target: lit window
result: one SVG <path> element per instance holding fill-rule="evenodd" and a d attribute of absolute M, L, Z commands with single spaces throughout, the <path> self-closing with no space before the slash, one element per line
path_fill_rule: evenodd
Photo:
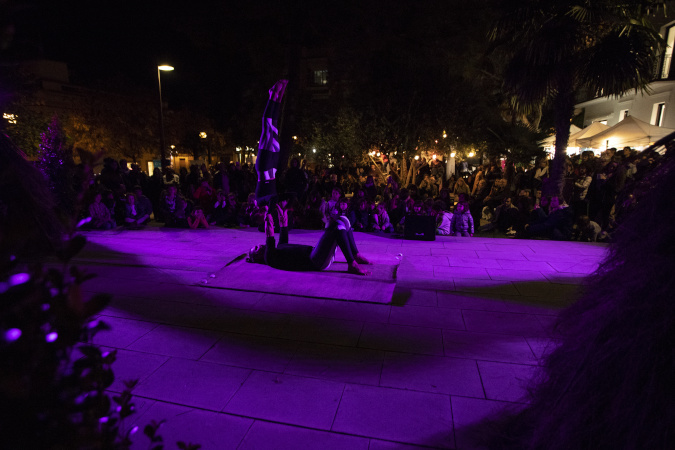
<path fill-rule="evenodd" d="M 673 53 L 673 47 L 675 44 L 675 27 L 670 27 L 667 31 L 667 36 L 666 41 L 667 45 L 663 57 L 663 62 L 661 74 L 661 78 L 664 79 L 669 78 L 670 72 Z"/>
<path fill-rule="evenodd" d="M 313 73 L 313 84 L 317 86 L 323 86 L 327 85 L 327 70 L 314 70 Z"/>
<path fill-rule="evenodd" d="M 663 120 L 665 113 L 665 102 L 661 102 L 654 105 L 652 117 L 652 124 L 658 126 L 662 126 Z"/>

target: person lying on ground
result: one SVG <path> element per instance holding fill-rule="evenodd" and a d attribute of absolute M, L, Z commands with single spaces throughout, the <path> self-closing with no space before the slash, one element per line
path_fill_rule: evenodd
<path fill-rule="evenodd" d="M 276 207 L 281 231 L 278 245 L 276 244 L 274 232 L 274 221 L 272 215 L 268 213 L 268 207 L 264 206 L 266 243 L 254 247 L 249 251 L 248 262 L 265 264 L 278 269 L 294 271 L 318 271 L 325 270 L 330 266 L 334 259 L 336 248 L 340 246 L 348 265 L 348 273 L 359 275 L 370 275 L 370 271 L 362 269 L 359 264 L 373 264 L 366 258 L 360 254 L 356 246 L 348 219 L 342 216 L 328 224 L 318 242 L 314 247 L 308 245 L 288 244 L 288 211 L 277 205 Z"/>

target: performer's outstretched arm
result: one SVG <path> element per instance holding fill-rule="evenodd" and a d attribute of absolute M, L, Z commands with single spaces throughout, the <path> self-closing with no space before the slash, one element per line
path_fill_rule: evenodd
<path fill-rule="evenodd" d="M 280 149 L 278 124 L 281 111 L 281 101 L 285 92 L 288 80 L 279 80 L 269 91 L 269 99 L 263 116 L 262 125 L 262 133 L 260 138 L 256 166 L 258 178 L 256 189 L 256 198 L 260 201 L 268 200 L 276 195 L 276 175 Z"/>

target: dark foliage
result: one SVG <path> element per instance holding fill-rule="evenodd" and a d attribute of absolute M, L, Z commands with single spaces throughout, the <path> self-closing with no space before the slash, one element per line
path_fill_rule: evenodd
<path fill-rule="evenodd" d="M 607 258 L 591 279 L 579 301 L 561 313 L 557 326 L 563 342 L 545 359 L 540 378 L 531 389 L 528 406 L 516 413 L 505 413 L 476 427 L 477 437 L 487 448 L 564 450 L 571 449 L 664 449 L 672 447 L 675 424 L 675 390 L 672 383 L 675 378 L 675 304 L 674 300 L 675 240 L 671 225 L 675 219 L 675 211 L 672 207 L 672 193 L 675 189 L 675 152 L 670 149 L 638 187 L 637 206 L 615 232 L 615 241 Z"/>

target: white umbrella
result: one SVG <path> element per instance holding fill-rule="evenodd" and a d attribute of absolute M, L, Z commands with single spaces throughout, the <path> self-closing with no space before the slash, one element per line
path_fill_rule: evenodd
<path fill-rule="evenodd" d="M 597 148 L 602 149 L 612 147 L 620 149 L 626 146 L 634 147 L 641 146 L 646 146 L 655 141 L 675 131 L 675 129 L 661 127 L 649 124 L 630 116 L 615 125 L 601 132 L 587 138 L 579 139 L 577 141 L 580 147 Z"/>
<path fill-rule="evenodd" d="M 543 140 L 538 142 L 539 145 L 545 147 L 553 147 L 555 144 L 556 135 L 554 133 L 553 135 Z M 570 125 L 570 137 L 581 130 L 580 128 L 574 125 Z"/>

